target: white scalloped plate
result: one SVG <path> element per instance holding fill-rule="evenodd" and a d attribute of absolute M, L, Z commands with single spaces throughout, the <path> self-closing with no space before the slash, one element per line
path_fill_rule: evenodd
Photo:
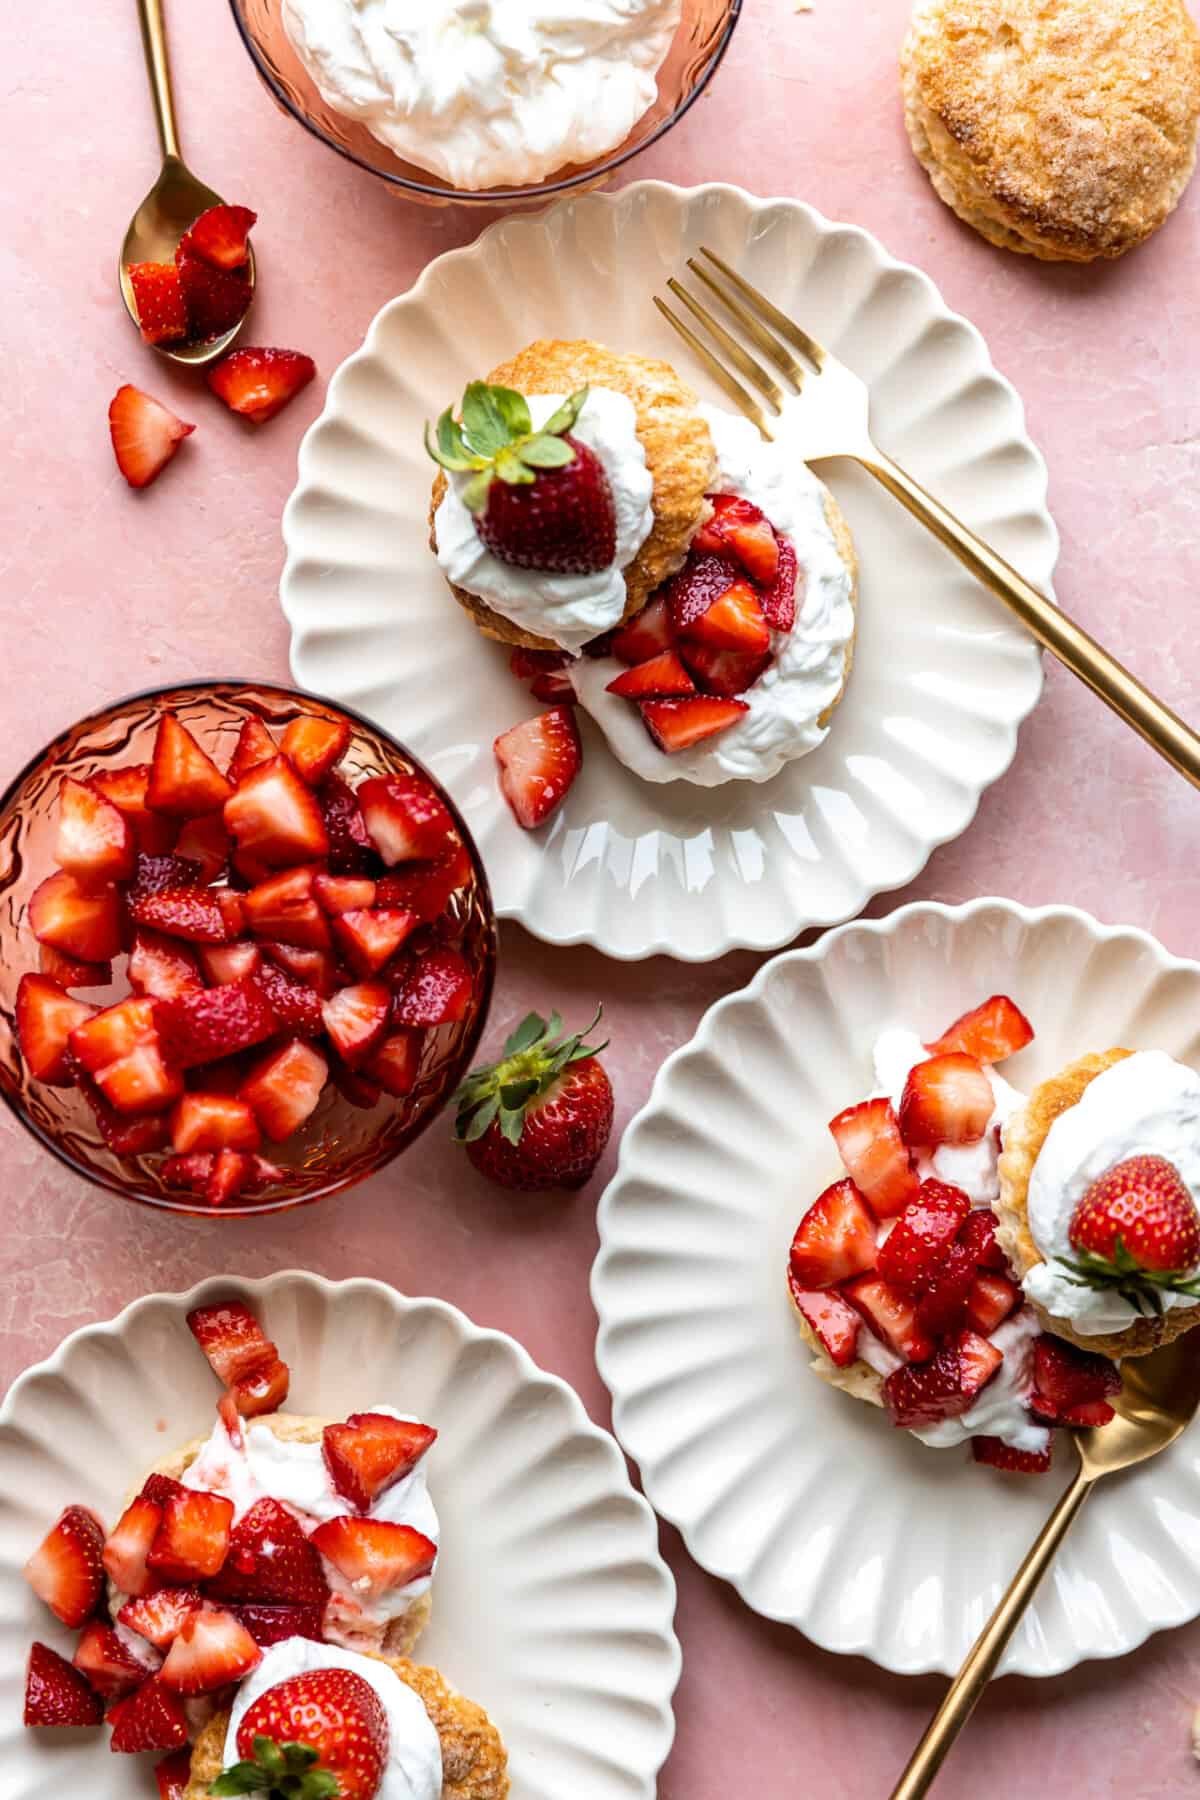
<path fill-rule="evenodd" d="M 555 1800 L 585 1792 L 591 1800 L 650 1800 L 673 1735 L 671 1700 L 681 1663 L 673 1627 L 674 1583 L 657 1550 L 656 1524 L 611 1437 L 592 1424 L 571 1388 L 537 1368 L 515 1340 L 476 1325 L 441 1300 L 404 1298 L 379 1282 L 362 1279 L 335 1284 L 295 1270 L 262 1281 L 210 1280 L 187 1294 L 143 1298 L 111 1323 L 84 1328 L 16 1382 L 0 1412 L 0 1759 L 6 1800 L 43 1800 L 51 1791 L 98 1800 L 129 1800 L 155 1791 L 149 1762 L 110 1755 L 105 1734 L 26 1732 L 20 1724 L 25 1657 L 35 1634 L 70 1655 L 70 1643 L 20 1577 L 23 1563 L 65 1503 L 90 1503 L 111 1524 L 130 1485 L 150 1463 L 208 1428 L 215 1386 L 184 1322 L 190 1307 L 235 1294 L 251 1303 L 293 1367 L 292 1405 L 299 1411 L 340 1415 L 374 1399 L 390 1399 L 439 1424 L 429 1473 L 443 1527 L 434 1619 L 417 1652 L 490 1712 L 509 1745 L 513 1800 Z"/>
<path fill-rule="evenodd" d="M 830 1388 L 811 1373 L 785 1290 L 787 1250 L 800 1212 L 840 1170 L 825 1122 L 870 1089 L 872 1039 L 885 1024 L 909 1022 L 927 1037 L 991 992 L 1008 991 L 1032 1018 L 1038 1037 L 1004 1072 L 1026 1089 L 1078 1054 L 1118 1044 L 1158 1048 L 1200 1067 L 1200 964 L 1176 960 L 1142 931 L 1105 927 L 1073 908 L 1030 909 L 990 898 L 955 909 L 925 903 L 831 933 L 810 949 L 777 956 L 746 989 L 714 1005 L 691 1041 L 662 1066 L 647 1105 L 624 1135 L 617 1174 L 599 1206 L 601 1243 L 591 1287 L 599 1317 L 598 1366 L 613 1395 L 615 1427 L 657 1511 L 681 1530 L 692 1556 L 764 1615 L 792 1624 L 828 1650 L 861 1654 L 896 1672 L 955 1671 L 1064 1485 L 1071 1456 L 1066 1445 L 1046 1478 L 1007 1476 L 975 1465 L 966 1449 L 936 1452 L 889 1426 L 882 1412 Z M 1086 1659 L 1119 1655 L 1200 1613 L 1200 1431 L 1194 1429 L 1148 1469 L 1106 1482 L 1074 1528 L 1004 1661 L 1005 1672 L 1053 1676 Z"/>
<path fill-rule="evenodd" d="M 620 959 L 664 952 L 685 960 L 709 960 L 734 947 L 775 948 L 805 928 L 851 918 L 874 895 L 912 880 L 935 847 L 967 828 L 983 790 L 1010 765 L 1019 725 L 1041 694 L 1041 659 L 1031 639 L 859 469 L 841 462 L 822 468 L 848 513 L 862 560 L 860 625 L 853 677 L 825 744 L 765 785 L 733 782 L 715 790 L 642 783 L 610 755 L 598 730 L 585 723 L 585 769 L 553 822 L 536 835 L 518 829 L 496 787 L 492 739 L 532 709 L 501 648 L 480 637 L 451 598 L 427 545 L 430 472 L 421 430 L 476 375 L 535 337 L 589 337 L 670 360 L 705 387 L 651 299 L 704 241 L 798 317 L 871 384 L 878 441 L 1047 592 L 1058 540 L 1046 508 L 1046 467 L 1026 435 L 1020 399 L 993 368 L 979 332 L 947 308 L 927 276 L 890 258 L 875 239 L 792 200 L 760 201 L 728 185 L 686 190 L 644 181 L 615 196 L 586 195 L 535 218 L 509 218 L 432 264 L 412 291 L 383 308 L 360 350 L 332 377 L 324 411 L 301 445 L 298 484 L 285 510 L 282 604 L 293 631 L 291 665 L 298 683 L 359 707 L 415 747 L 457 797 L 486 860 L 498 911 L 550 942 L 587 942 Z"/>

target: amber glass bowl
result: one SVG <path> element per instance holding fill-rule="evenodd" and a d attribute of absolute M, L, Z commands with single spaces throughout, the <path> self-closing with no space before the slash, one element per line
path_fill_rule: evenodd
<path fill-rule="evenodd" d="M 566 193 L 597 186 L 670 130 L 699 98 L 720 65 L 742 10 L 743 0 L 683 0 L 681 22 L 667 58 L 659 72 L 657 98 L 623 142 L 600 159 L 581 165 L 568 165 L 530 186 L 473 190 L 449 186 L 428 171 L 400 159 L 360 125 L 336 112 L 321 98 L 292 47 L 281 18 L 281 0 L 230 0 L 233 17 L 258 73 L 279 106 L 321 142 L 413 201 L 435 205 L 466 203 L 508 208 L 541 204 Z"/>
<path fill-rule="evenodd" d="M 139 693 L 90 716 L 59 736 L 18 775 L 0 801 L 0 1093 L 19 1119 L 51 1152 L 81 1176 L 127 1198 L 165 1210 L 212 1216 L 214 1210 L 195 1195 L 166 1188 L 156 1171 L 165 1153 L 119 1158 L 104 1145 L 87 1104 L 75 1089 L 50 1087 L 28 1079 L 17 1047 L 14 1023 L 16 990 L 22 974 L 38 969 L 38 945 L 26 921 L 32 891 L 56 868 L 52 858 L 59 783 L 64 774 L 86 779 L 100 770 L 147 762 L 161 715 L 172 709 L 221 767 L 228 763 L 244 718 L 255 712 L 276 733 L 301 712 L 350 721 L 353 736 L 340 770 L 354 786 L 362 777 L 414 769 L 428 781 L 450 812 L 472 861 L 473 879 L 451 901 L 452 934 L 476 974 L 470 1010 L 464 1020 L 428 1031 L 416 1086 L 403 1100 L 386 1096 L 369 1109 L 352 1105 L 331 1082 L 308 1123 L 285 1144 L 264 1147 L 284 1178 L 261 1194 L 243 1195 L 217 1210 L 222 1218 L 253 1216 L 316 1201 L 377 1172 L 411 1144 L 445 1106 L 474 1055 L 490 1004 L 496 961 L 496 926 L 487 878 L 471 835 L 450 795 L 406 748 L 357 713 L 314 696 L 254 682 L 210 681 Z M 112 991 L 88 990 L 86 1000 L 104 1006 L 129 993 L 123 956 L 114 963 Z"/>

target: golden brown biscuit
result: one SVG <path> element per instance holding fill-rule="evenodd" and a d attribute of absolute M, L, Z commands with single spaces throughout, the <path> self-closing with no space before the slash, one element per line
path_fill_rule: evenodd
<path fill-rule="evenodd" d="M 436 1669 L 420 1666 L 397 1656 L 380 1658 L 421 1700 L 442 1744 L 443 1776 L 441 1800 L 504 1800 L 510 1791 L 506 1751 L 499 1733 L 484 1710 L 452 1689 Z M 183 1800 L 208 1800 L 209 1788 L 224 1766 L 224 1746 L 230 1718 L 228 1711 L 216 1714 L 199 1735 L 192 1750 L 191 1775 Z"/>
<path fill-rule="evenodd" d="M 510 387 L 525 395 L 571 393 L 587 383 L 625 393 L 636 409 L 638 432 L 654 482 L 653 499 L 654 523 L 649 537 L 624 572 L 627 592 L 625 620 L 639 612 L 655 589 L 682 565 L 693 536 L 711 512 L 706 498 L 716 475 L 716 457 L 709 428 L 698 411 L 697 397 L 666 362 L 618 353 L 592 341 L 539 340 L 490 372 L 488 383 Z M 559 648 L 553 641 L 525 631 L 452 582 L 451 590 L 484 635 L 509 644 L 551 650 Z M 440 469 L 433 484 L 430 518 L 430 543 L 436 553 L 436 512 L 446 491 L 446 476 Z"/>
<path fill-rule="evenodd" d="M 1029 1233 L 1027 1205 L 1029 1183 L 1037 1157 L 1055 1120 L 1077 1102 L 1093 1079 L 1134 1052 L 1121 1048 L 1081 1058 L 1035 1089 L 1024 1106 L 1011 1116 L 1004 1128 L 1002 1153 L 999 1160 L 1000 1196 L 996 1209 L 999 1224 L 996 1237 L 1020 1279 L 1044 1260 Z M 1083 1349 L 1116 1358 L 1141 1355 L 1173 1340 L 1200 1324 L 1200 1306 L 1176 1308 L 1158 1318 L 1140 1318 L 1120 1332 L 1088 1336 L 1075 1331 L 1070 1323 L 1032 1303 L 1045 1329 Z"/>
<path fill-rule="evenodd" d="M 405 1612 L 390 1621 L 383 1640 L 383 1651 L 388 1658 L 408 1656 L 429 1622 L 432 1612 L 432 1591 L 428 1590 L 409 1605 Z M 336 1421 L 323 1418 L 281 1412 L 256 1418 L 251 1423 L 266 1426 L 280 1442 L 320 1443 L 325 1426 Z M 199 1438 L 161 1459 L 147 1474 L 156 1473 L 178 1480 L 197 1459 L 207 1442 L 207 1438 Z M 140 1491 L 141 1482 L 133 1492 Z"/>
<path fill-rule="evenodd" d="M 1088 261 L 1119 256 L 1151 236 L 1178 203 L 1195 166 L 1200 105 L 1200 33 L 1182 0 L 919 0 L 900 60 L 906 119 L 911 145 L 943 201 L 992 243 L 1048 260 Z"/>

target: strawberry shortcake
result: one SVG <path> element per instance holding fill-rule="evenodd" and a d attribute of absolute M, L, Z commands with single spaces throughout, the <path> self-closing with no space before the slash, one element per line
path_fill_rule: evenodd
<path fill-rule="evenodd" d="M 976 1461 L 1029 1474 L 1050 1468 L 1053 1427 L 1107 1424 L 1121 1380 L 1112 1362 L 1047 1334 L 1037 1310 L 1029 1304 L 999 1228 L 1001 1146 L 1025 1102 L 994 1067 L 1032 1041 L 1033 1027 L 1009 997 L 994 995 L 928 1044 L 908 1029 L 886 1029 L 875 1044 L 876 1093 L 830 1121 L 846 1174 L 818 1196 L 801 1220 L 791 1246 L 788 1277 L 791 1300 L 820 1376 L 849 1394 L 885 1408 L 894 1423 L 937 1449 L 971 1442 Z"/>

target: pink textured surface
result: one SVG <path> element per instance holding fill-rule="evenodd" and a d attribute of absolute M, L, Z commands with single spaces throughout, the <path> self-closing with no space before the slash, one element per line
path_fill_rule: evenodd
<path fill-rule="evenodd" d="M 57 729 L 104 698 L 146 684 L 213 673 L 286 677 L 287 635 L 275 602 L 281 508 L 293 482 L 297 440 L 320 408 L 324 378 L 359 342 L 372 314 L 436 255 L 480 230 L 478 215 L 409 209 L 273 111 L 242 51 L 223 0 L 175 4 L 171 24 L 183 142 L 196 169 L 229 197 L 260 209 L 261 294 L 248 338 L 310 350 L 323 376 L 283 417 L 256 434 L 139 348 L 117 298 L 113 266 L 126 219 L 154 173 L 155 149 L 132 4 L 112 1 L 86 18 L 66 0 L 46 0 L 9 21 L 4 114 L 6 376 L 0 404 L 8 460 L 0 507 L 5 609 L 3 777 Z M 631 171 L 685 183 L 732 177 L 758 192 L 791 194 L 875 231 L 893 253 L 922 265 L 988 337 L 997 365 L 1017 383 L 1051 472 L 1051 502 L 1064 537 L 1059 598 L 1186 715 L 1200 714 L 1193 594 L 1200 515 L 1200 191 L 1147 249 L 1100 270 L 1045 267 L 990 250 L 943 210 L 910 157 L 901 123 L 894 66 L 909 0 L 823 0 L 795 15 L 790 0 L 747 0 L 746 16 L 717 84 L 673 137 Z M 435 1292 L 522 1338 L 537 1359 L 574 1381 L 597 1418 L 607 1419 L 586 1295 L 600 1180 L 580 1198 L 514 1202 L 477 1181 L 438 1128 L 389 1175 L 326 1207 L 246 1228 L 155 1219 L 70 1180 L 7 1118 L 0 1122 L 0 1371 L 6 1380 L 84 1321 L 106 1317 L 147 1289 L 180 1287 L 227 1266 L 255 1275 L 298 1263 L 333 1277 L 379 1273 L 410 1292 Z M 1154 930 L 1174 952 L 1197 953 L 1200 799 L 1074 684 L 1051 668 L 1044 703 L 1023 733 L 1017 760 L 962 841 L 940 852 L 905 898 L 1008 894 L 1030 902 L 1064 900 Z M 747 1612 L 730 1592 L 693 1568 L 669 1531 L 664 1545 L 678 1576 L 684 1658 L 677 1747 L 659 1786 L 665 1800 L 717 1800 L 805 1791 L 826 1800 L 871 1800 L 885 1792 L 940 1689 L 825 1655 Z M 1186 1729 L 1200 1690 L 1200 1625 L 1158 1638 L 1133 1657 L 1041 1685 L 1005 1680 L 988 1696 L 936 1791 L 947 1800 L 1000 1791 L 1137 1798 L 1194 1792 Z M 531 1004 L 555 1001 L 574 1019 L 606 1000 L 620 1126 L 640 1104 L 661 1058 L 689 1035 L 707 1004 L 748 977 L 757 959 L 739 955 L 707 968 L 613 966 L 588 951 L 551 951 L 508 928 L 492 1035 Z M 111 391 L 126 378 L 144 383 L 200 426 L 156 488 L 134 497 L 112 466 L 104 418 Z"/>

